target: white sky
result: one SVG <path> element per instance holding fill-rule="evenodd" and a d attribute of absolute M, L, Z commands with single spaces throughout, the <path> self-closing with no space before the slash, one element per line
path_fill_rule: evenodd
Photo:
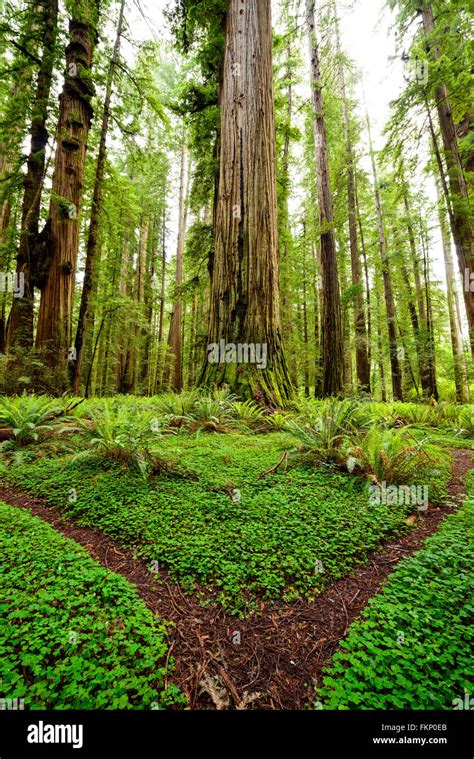
<path fill-rule="evenodd" d="M 390 112 L 389 104 L 400 92 L 403 86 L 403 67 L 399 57 L 391 62 L 390 58 L 395 56 L 395 34 L 389 30 L 395 16 L 384 8 L 384 0 L 352 0 L 352 8 L 346 9 L 349 4 L 346 0 L 340 0 L 338 6 L 341 23 L 342 47 L 362 72 L 367 104 L 373 123 L 375 148 L 380 148 L 382 144 L 379 137 Z M 171 4 L 174 0 L 132 0 L 133 4 L 129 10 L 128 18 L 135 40 L 160 39 L 170 39 L 170 34 L 163 16 L 163 10 Z M 278 8 L 278 0 L 273 0 L 274 7 Z M 360 88 L 358 94 L 362 97 L 362 92 Z"/>

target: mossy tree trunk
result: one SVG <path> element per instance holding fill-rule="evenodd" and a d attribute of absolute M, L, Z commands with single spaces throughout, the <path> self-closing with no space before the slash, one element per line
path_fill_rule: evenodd
<path fill-rule="evenodd" d="M 439 82 L 435 87 L 434 95 L 448 172 L 451 207 L 450 221 L 452 234 L 455 241 L 459 268 L 463 282 L 468 279 L 469 287 L 463 287 L 465 305 L 469 328 L 471 351 L 474 358 L 474 293 L 471 289 L 471 281 L 474 282 L 474 268 L 473 233 L 469 210 L 469 191 L 459 147 L 453 116 L 453 111 L 446 85 Z M 435 62 L 441 58 L 442 52 L 435 38 L 438 30 L 435 24 L 432 4 L 425 2 L 421 10 L 424 31 L 427 38 L 427 49 Z"/>
<path fill-rule="evenodd" d="M 446 274 L 447 292 L 447 297 L 453 358 L 453 365 L 456 393 L 456 400 L 461 403 L 470 403 L 470 396 L 460 320 L 458 316 L 457 300 L 458 296 L 456 275 L 452 253 L 450 231 L 443 200 L 438 184 L 437 188 L 438 200 L 438 214 L 442 240 L 443 254 Z"/>
<path fill-rule="evenodd" d="M 89 131 L 93 114 L 91 102 L 94 91 L 91 79 L 92 56 L 95 43 L 98 4 L 80 3 L 75 5 L 74 15 L 69 24 L 69 43 L 66 49 L 66 68 L 63 88 L 59 100 L 59 116 L 50 208 L 44 236 L 44 256 L 43 267 L 45 274 L 42 285 L 36 337 L 36 345 L 50 373 L 44 376 L 52 389 L 60 393 L 68 387 L 67 364 L 71 342 L 71 323 L 75 275 L 79 240 L 79 222 L 83 191 L 85 158 Z"/>
<path fill-rule="evenodd" d="M 38 241 L 41 198 L 45 169 L 45 153 L 49 135 L 46 127 L 48 115 L 57 32 L 58 0 L 48 0 L 39 9 L 43 34 L 43 45 L 41 61 L 37 76 L 30 133 L 30 151 L 27 162 L 27 170 L 24 180 L 24 189 L 19 244 L 16 269 L 24 278 L 24 297 L 14 298 L 8 321 L 7 343 L 9 351 L 14 351 L 33 348 L 34 302 L 34 292 L 36 261 L 35 251 Z M 21 354 L 13 357 L 12 364 L 21 365 Z"/>
<path fill-rule="evenodd" d="M 221 96 L 221 120 L 219 181 L 215 214 L 215 252 L 212 276 L 208 344 L 257 345 L 266 347 L 266 366 L 261 368 L 252 363 L 222 362 L 211 363 L 208 352 L 200 381 L 203 386 L 230 385 L 233 391 L 244 397 L 252 396 L 269 405 L 282 405 L 290 398 L 292 389 L 284 353 L 280 322 L 276 181 L 276 157 L 272 57 L 271 0 L 229 0 L 227 8 L 223 80 Z"/>

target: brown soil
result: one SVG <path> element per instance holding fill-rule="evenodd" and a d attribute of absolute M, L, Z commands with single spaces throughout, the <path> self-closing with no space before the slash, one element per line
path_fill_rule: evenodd
<path fill-rule="evenodd" d="M 264 605 L 255 613 L 242 620 L 228 615 L 216 606 L 202 606 L 197 598 L 186 594 L 163 572 L 151 575 L 149 564 L 121 548 L 119 544 L 95 529 L 76 525 L 56 508 L 15 488 L 0 485 L 0 499 L 13 505 L 26 508 L 49 523 L 63 534 L 84 546 L 89 554 L 112 571 L 120 573 L 136 586 L 141 597 L 152 611 L 175 624 L 169 638 L 169 655 L 175 659 L 175 666 L 170 677 L 186 694 L 191 709 L 235 708 L 280 709 L 302 709 L 313 698 L 313 685 L 320 682 L 321 670 L 329 661 L 354 618 L 362 611 L 371 597 L 378 593 L 383 582 L 401 559 L 416 551 L 456 506 L 438 508 L 430 504 L 427 512 L 419 512 L 411 532 L 386 544 L 378 551 L 371 554 L 367 562 L 330 586 L 311 603 L 300 601 L 290 604 L 279 602 Z M 472 467 L 472 451 L 454 450 L 452 479 L 447 488 L 451 499 L 460 506 L 464 490 L 464 476 Z"/>

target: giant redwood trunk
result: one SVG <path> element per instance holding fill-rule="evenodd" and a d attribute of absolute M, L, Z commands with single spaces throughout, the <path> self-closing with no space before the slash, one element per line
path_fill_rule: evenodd
<path fill-rule="evenodd" d="M 37 3 L 30 2 L 22 10 L 21 32 L 18 42 L 14 41 L 15 51 L 3 76 L 10 70 L 13 74 L 11 87 L 8 92 L 5 91 L 2 106 L 2 127 L 0 135 L 0 271 L 6 272 L 11 270 L 13 243 L 12 232 L 17 223 L 15 198 L 17 191 L 17 162 L 22 153 L 22 143 L 26 133 L 25 128 L 30 98 L 24 95 L 33 87 L 33 68 L 29 60 L 30 56 L 29 50 L 34 44 L 33 32 L 41 10 Z M 0 316 L 0 353 L 4 354 L 7 348 L 6 309 L 10 297 L 5 290 L 1 295 Z M 7 59 L 2 49 L 2 65 L 6 65 Z"/>
<path fill-rule="evenodd" d="M 282 404 L 291 396 L 291 385 L 283 350 L 279 308 L 279 276 L 276 189 L 276 158 L 273 90 L 271 0 L 228 0 L 226 21 L 224 65 L 221 104 L 220 164 L 215 219 L 215 252 L 212 276 L 207 355 L 200 382 L 207 386 L 227 384 L 242 396 L 254 396 L 267 404 Z M 248 346 L 253 345 L 261 357 L 266 352 L 265 362 L 238 362 L 238 345 L 246 346 L 246 358 L 253 358 Z M 230 346 L 223 361 L 212 355 L 211 346 L 219 346 Z"/>
<path fill-rule="evenodd" d="M 471 351 L 474 358 L 474 293 L 471 289 L 470 284 L 474 288 L 474 266 L 473 233 L 469 210 L 469 192 L 460 153 L 452 111 L 447 89 L 445 83 L 440 83 L 435 88 L 435 99 L 443 145 L 448 169 L 449 187 L 451 195 L 452 211 L 450 219 L 452 233 L 456 246 L 459 268 L 463 282 L 468 282 L 469 286 L 463 288 L 465 304 L 469 328 Z M 436 62 L 441 56 L 441 51 L 432 37 L 436 30 L 432 5 L 428 1 L 421 10 L 424 30 L 427 37 L 427 47 Z"/>
<path fill-rule="evenodd" d="M 461 325 L 458 315 L 457 302 L 457 289 L 456 274 L 452 254 L 450 233 L 442 197 L 438 187 L 438 215 L 441 234 L 447 286 L 447 298 L 453 358 L 453 365 L 456 393 L 456 400 L 461 403 L 469 403 L 470 397 L 464 353 Z"/>
<path fill-rule="evenodd" d="M 286 77 L 287 81 L 286 104 L 286 115 L 285 134 L 283 147 L 282 168 L 280 181 L 283 188 L 282 197 L 279 207 L 278 220 L 279 226 L 280 259 L 281 281 L 281 310 L 282 332 L 285 345 L 290 342 L 292 330 L 292 319 L 289 288 L 289 243 L 291 234 L 289 220 L 289 190 L 290 184 L 289 169 L 290 147 L 290 133 L 292 121 L 293 99 L 293 73 L 291 40 L 288 40 L 286 48 Z"/>
<path fill-rule="evenodd" d="M 66 68 L 63 88 L 59 100 L 59 116 L 50 208 L 45 231 L 45 259 L 44 263 L 45 277 L 42 286 L 37 328 L 36 345 L 51 373 L 48 379 L 55 391 L 64 391 L 67 386 L 67 369 L 68 351 L 71 346 L 71 322 L 74 286 L 79 237 L 79 221 L 83 190 L 85 160 L 88 135 L 93 114 L 91 103 L 93 92 L 90 76 L 95 39 L 96 11 L 77 3 L 75 7 L 75 16 L 69 23 L 69 43 L 66 49 Z"/>
<path fill-rule="evenodd" d="M 24 180 L 24 192 L 22 206 L 21 225 L 16 270 L 24 279 L 24 297 L 13 300 L 8 322 L 7 342 L 9 350 L 28 349 L 33 348 L 33 326 L 34 288 L 38 262 L 36 253 L 38 241 L 41 198 L 45 168 L 45 153 L 49 135 L 46 127 L 54 61 L 57 30 L 58 4 L 57 0 L 47 0 L 41 7 L 41 27 L 43 35 L 43 47 L 40 67 L 38 72 L 33 107 L 33 115 L 30 131 L 30 151 L 27 162 L 27 170 Z M 19 354 L 15 359 L 15 363 L 22 360 Z"/>
<path fill-rule="evenodd" d="M 337 394 L 343 390 L 344 361 L 339 278 L 333 222 L 333 206 L 330 182 L 325 120 L 319 54 L 315 30 L 314 0 L 308 0 L 306 14 L 309 42 L 314 135 L 315 139 L 318 201 L 320 233 L 320 255 L 322 288 L 321 319 L 321 347 L 323 371 L 322 393 L 326 396 Z"/>

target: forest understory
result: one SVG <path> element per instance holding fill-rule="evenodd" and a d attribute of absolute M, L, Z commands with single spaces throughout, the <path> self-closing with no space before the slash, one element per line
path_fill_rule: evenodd
<path fill-rule="evenodd" d="M 0 538 L 3 562 L 0 640 L 0 710 L 397 711 L 471 709 L 474 528 L 474 329 L 472 8 L 461 0 L 155 0 L 0 0 Z"/>

